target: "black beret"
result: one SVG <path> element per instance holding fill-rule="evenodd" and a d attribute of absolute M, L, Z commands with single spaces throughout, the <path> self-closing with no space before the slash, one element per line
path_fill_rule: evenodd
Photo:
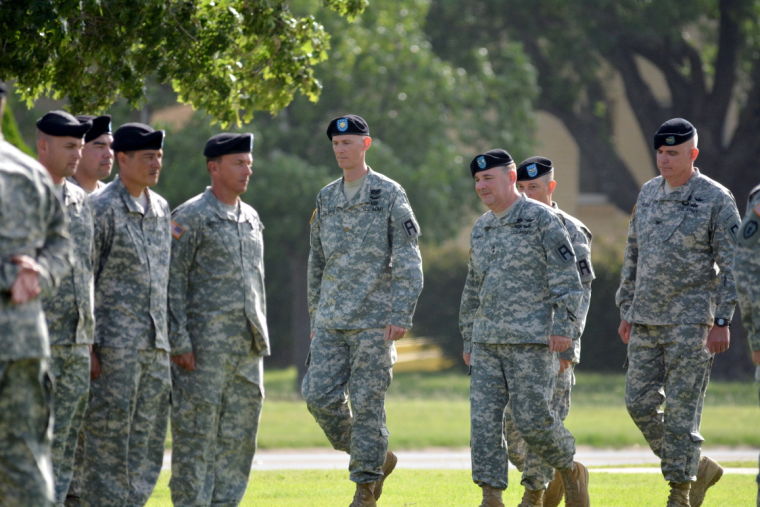
<path fill-rule="evenodd" d="M 47 113 L 40 118 L 36 123 L 38 129 L 48 135 L 59 137 L 66 137 L 83 138 L 92 125 L 90 121 L 81 122 L 73 116 L 65 111 L 55 110 Z"/>
<path fill-rule="evenodd" d="M 344 135 L 348 134 L 369 136 L 369 128 L 367 122 L 360 116 L 352 114 L 341 116 L 332 120 L 328 126 L 327 131 L 327 136 L 331 141 L 334 135 Z"/>
<path fill-rule="evenodd" d="M 92 126 L 85 136 L 85 144 L 99 137 L 104 134 L 112 132 L 111 119 L 110 115 L 95 116 L 91 115 L 77 115 L 76 119 L 83 123 L 88 121 L 92 122 Z"/>
<path fill-rule="evenodd" d="M 248 153 L 252 152 L 254 135 L 250 133 L 241 134 L 229 133 L 222 133 L 213 136 L 207 140 L 203 153 L 206 158 L 214 158 L 228 154 L 241 153 Z"/>
<path fill-rule="evenodd" d="M 476 172 L 487 170 L 494 167 L 505 166 L 513 162 L 511 155 L 506 150 L 500 149 L 492 149 L 482 154 L 478 155 L 470 162 L 470 167 L 473 178 Z"/>
<path fill-rule="evenodd" d="M 662 145 L 672 146 L 681 144 L 693 138 L 696 133 L 696 128 L 688 121 L 682 118 L 673 118 L 663 123 L 658 129 L 654 135 L 653 143 L 655 151 Z"/>
<path fill-rule="evenodd" d="M 526 159 L 517 166 L 517 181 L 530 180 L 536 179 L 553 170 L 552 161 L 548 158 L 536 156 Z"/>
<path fill-rule="evenodd" d="M 114 151 L 121 152 L 144 150 L 157 150 L 162 149 L 165 132 L 162 130 L 156 130 L 148 125 L 141 123 L 126 123 L 118 128 L 113 135 L 114 140 L 111 146 Z"/>

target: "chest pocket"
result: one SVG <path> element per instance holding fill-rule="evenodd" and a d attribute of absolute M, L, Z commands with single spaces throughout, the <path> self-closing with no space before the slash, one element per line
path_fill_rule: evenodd
<path fill-rule="evenodd" d="M 259 261 L 263 255 L 263 223 L 252 219 L 238 224 L 239 231 L 243 244 L 243 255 L 251 262 L 254 267 L 258 267 Z"/>
<path fill-rule="evenodd" d="M 210 238 L 213 245 L 213 249 L 218 252 L 217 255 L 231 259 L 235 262 L 239 261 L 240 251 L 240 245 L 237 227 L 237 223 L 230 220 L 211 220 L 205 224 L 206 230 L 211 231 Z"/>
<path fill-rule="evenodd" d="M 337 251 L 357 245 L 363 244 L 365 248 L 382 243 L 384 251 L 389 240 L 387 227 L 381 227 L 383 218 L 387 216 L 387 203 L 382 199 L 375 206 L 367 202 L 358 203 L 346 208 L 323 209 L 320 216 L 321 223 L 320 232 L 323 250 L 326 256 L 330 256 Z"/>

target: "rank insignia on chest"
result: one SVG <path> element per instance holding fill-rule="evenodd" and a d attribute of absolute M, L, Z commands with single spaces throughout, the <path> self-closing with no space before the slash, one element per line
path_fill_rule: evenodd
<path fill-rule="evenodd" d="M 187 229 L 183 226 L 176 222 L 172 220 L 171 223 L 171 233 L 173 237 L 175 240 L 179 240 L 184 233 L 185 233 Z"/>

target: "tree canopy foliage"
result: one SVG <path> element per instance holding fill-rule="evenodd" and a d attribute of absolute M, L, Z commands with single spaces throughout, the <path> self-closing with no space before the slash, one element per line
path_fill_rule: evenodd
<path fill-rule="evenodd" d="M 319 95 L 320 85 L 315 76 L 314 66 L 327 58 L 328 34 L 312 15 L 295 16 L 286 0 L 249 1 L 245 0 L 96 0 L 69 1 L 39 0 L 32 2 L 3 2 L 0 8 L 0 79 L 15 80 L 15 88 L 28 103 L 43 95 L 67 99 L 73 112 L 102 112 L 122 96 L 135 106 L 145 100 L 145 78 L 151 74 L 161 83 L 170 84 L 182 101 L 204 110 L 223 125 L 250 121 L 255 111 L 275 112 L 286 106 L 298 92 L 315 101 Z M 323 0 L 324 6 L 351 19 L 366 7 L 368 0 Z"/>
<path fill-rule="evenodd" d="M 668 118 L 680 116 L 691 120 L 699 130 L 701 151 L 698 166 L 730 188 L 741 202 L 756 177 L 744 168 L 754 166 L 760 154 L 760 144 L 755 141 L 760 125 L 760 4 L 757 0 L 698 0 L 687 2 L 660 2 L 649 0 L 590 0 L 578 3 L 561 0 L 454 0 L 435 2 L 427 26 L 437 52 L 466 67 L 473 48 L 484 47 L 493 55 L 496 66 L 504 49 L 518 42 L 537 72 L 538 94 L 535 106 L 560 118 L 576 141 L 580 151 L 583 191 L 604 193 L 625 212 L 631 209 L 639 188 L 612 140 L 628 135 L 614 130 L 611 81 L 613 70 L 622 78 L 626 94 L 643 138 L 649 141 L 656 128 Z M 641 64 L 646 61 L 659 71 L 667 89 L 666 98 L 657 95 Z M 488 30 L 484 30 L 483 20 L 488 20 Z"/>

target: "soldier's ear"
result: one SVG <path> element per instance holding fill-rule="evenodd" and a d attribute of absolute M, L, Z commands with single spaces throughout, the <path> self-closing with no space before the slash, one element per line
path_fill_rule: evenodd
<path fill-rule="evenodd" d="M 371 146 L 372 142 L 372 138 L 369 136 L 364 136 L 363 139 L 363 146 L 365 150 L 369 149 Z"/>
<path fill-rule="evenodd" d="M 699 149 L 696 147 L 692 147 L 691 150 L 690 155 L 690 159 L 692 162 L 696 160 L 698 156 L 699 153 Z"/>
<path fill-rule="evenodd" d="M 556 188 L 557 184 L 557 181 L 555 180 L 549 180 L 548 183 L 549 194 L 552 194 Z"/>

